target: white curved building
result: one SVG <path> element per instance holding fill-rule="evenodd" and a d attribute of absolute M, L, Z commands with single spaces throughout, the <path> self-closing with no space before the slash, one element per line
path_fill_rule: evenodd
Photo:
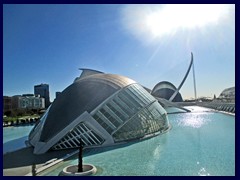
<path fill-rule="evenodd" d="M 173 94 L 174 94 L 177 89 L 173 84 L 167 81 L 162 81 L 160 82 L 154 86 L 153 90 L 151 92 L 152 95 L 159 98 L 163 98 L 167 100 L 169 100 Z M 183 100 L 181 95 L 178 91 L 177 93 L 173 100 L 171 101 L 176 102 L 182 102 Z"/>
<path fill-rule="evenodd" d="M 235 102 L 235 87 L 230 87 L 232 88 L 227 88 L 222 91 L 218 98 L 218 99 L 223 100 L 227 100 L 233 102 Z"/>
<path fill-rule="evenodd" d="M 142 139 L 156 135 L 169 129 L 169 124 L 166 112 L 154 97 L 144 89 L 141 85 L 126 77 L 118 75 L 109 74 L 87 69 L 83 69 L 82 75 L 74 81 L 74 83 L 67 87 L 52 104 L 38 123 L 29 134 L 29 142 L 34 148 L 34 154 L 41 154 L 51 149 L 55 150 L 71 148 L 75 148 L 79 146 L 79 141 L 81 138 L 84 147 L 93 147 L 106 146 Z"/>

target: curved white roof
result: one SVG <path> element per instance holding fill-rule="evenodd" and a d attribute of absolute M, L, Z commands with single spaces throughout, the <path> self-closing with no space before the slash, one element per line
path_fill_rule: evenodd
<path fill-rule="evenodd" d="M 161 82 L 160 82 L 154 86 L 153 91 L 152 89 L 152 93 L 156 92 L 157 90 L 166 88 L 171 89 L 175 91 L 176 89 L 176 87 L 171 83 L 167 81 L 163 81 Z"/>

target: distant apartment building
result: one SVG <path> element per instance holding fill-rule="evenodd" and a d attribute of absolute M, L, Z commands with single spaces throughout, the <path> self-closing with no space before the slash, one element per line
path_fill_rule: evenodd
<path fill-rule="evenodd" d="M 50 100 L 49 89 L 49 85 L 47 84 L 41 84 L 39 85 L 35 85 L 34 88 L 34 94 L 36 95 L 40 95 L 40 97 L 45 99 L 45 107 L 47 108 L 50 104 Z"/>
<path fill-rule="evenodd" d="M 3 112 L 8 111 L 10 111 L 12 108 L 12 97 L 7 96 L 3 96 Z"/>
<path fill-rule="evenodd" d="M 28 94 L 25 94 L 21 95 L 16 95 L 11 97 L 9 96 L 3 96 L 3 112 L 10 111 L 16 109 L 44 109 L 45 107 L 45 99 L 40 97 L 40 95 Z"/>
<path fill-rule="evenodd" d="M 27 94 L 23 94 L 22 96 L 18 95 L 12 97 L 12 108 L 15 109 L 41 109 L 45 108 L 45 99 L 41 97 L 39 96 L 41 95 Z"/>

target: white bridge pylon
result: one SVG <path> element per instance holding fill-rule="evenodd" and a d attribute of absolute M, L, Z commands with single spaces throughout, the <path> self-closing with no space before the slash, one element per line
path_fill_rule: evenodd
<path fill-rule="evenodd" d="M 178 93 L 185 81 L 190 71 L 191 67 L 193 68 L 193 72 L 194 86 L 195 100 L 197 99 L 196 90 L 196 86 L 195 75 L 193 61 L 193 54 L 191 51 L 191 61 L 187 71 L 182 81 L 179 86 L 173 94 L 169 99 L 169 101 L 172 101 Z"/>

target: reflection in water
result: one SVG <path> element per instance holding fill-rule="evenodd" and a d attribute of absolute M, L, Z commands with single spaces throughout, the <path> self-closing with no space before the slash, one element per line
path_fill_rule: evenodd
<path fill-rule="evenodd" d="M 181 126 L 188 126 L 194 128 L 199 128 L 203 126 L 204 125 L 206 125 L 212 120 L 208 118 L 209 113 L 194 113 L 190 114 L 185 114 L 181 116 L 183 117 L 178 120 L 178 125 Z"/>
<path fill-rule="evenodd" d="M 26 147 L 25 141 L 26 141 L 28 137 L 26 136 L 19 138 L 3 143 L 3 154 L 8 152 L 12 152 L 22 148 Z"/>
<path fill-rule="evenodd" d="M 168 140 L 168 133 L 161 135 L 155 138 L 151 139 L 148 140 L 148 152 L 152 154 L 152 156 L 148 157 L 146 161 L 147 163 L 148 161 L 147 165 L 148 173 L 153 174 L 155 174 L 155 172 L 158 168 L 158 165 L 162 158 L 165 158 L 162 155 L 162 154 L 164 151 L 166 144 L 167 146 Z"/>
<path fill-rule="evenodd" d="M 159 145 L 158 148 L 157 146 L 153 153 L 154 157 L 154 159 L 159 159 L 160 157 L 161 149 Z"/>
<path fill-rule="evenodd" d="M 203 167 L 199 170 L 198 175 L 201 176 L 210 176 L 210 174 L 206 171 L 204 167 Z"/>

